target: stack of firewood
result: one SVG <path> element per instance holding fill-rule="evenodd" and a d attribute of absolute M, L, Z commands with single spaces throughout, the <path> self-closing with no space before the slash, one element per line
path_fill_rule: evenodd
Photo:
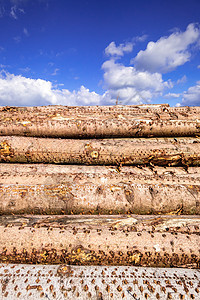
<path fill-rule="evenodd" d="M 59 265 L 57 275 L 64 280 L 79 271 L 72 265 L 85 266 L 111 266 L 118 266 L 174 268 L 178 267 L 194 269 L 200 267 L 200 171 L 200 107 L 186 107 L 172 108 L 167 105 L 117 106 L 108 107 L 64 107 L 60 106 L 38 107 L 0 107 L 0 261 L 5 270 L 7 264 L 40 264 Z M 78 283 L 83 285 L 82 292 L 62 284 L 56 296 L 47 283 L 24 286 L 12 291 L 12 297 L 42 297 L 61 299 L 68 298 L 91 299 L 131 299 L 131 295 L 137 299 L 167 299 L 162 294 L 173 298 L 173 293 L 198 299 L 200 295 L 196 270 L 191 271 L 191 286 L 183 285 L 183 291 L 179 292 L 178 282 L 173 288 L 170 283 L 162 289 L 162 284 L 155 288 L 143 282 L 140 286 L 131 279 L 131 268 L 127 274 L 124 283 L 119 283 L 119 274 L 115 278 L 115 268 L 106 276 L 116 282 L 108 284 L 102 270 L 99 276 L 107 288 L 91 284 L 94 279 L 90 272 L 90 284 Z M 2 288 L 2 297 L 9 297 L 9 292 Z M 15 275 L 10 271 L 9 279 Z M 10 291 L 15 287 L 11 282 Z M 182 276 L 180 271 L 175 276 Z"/>

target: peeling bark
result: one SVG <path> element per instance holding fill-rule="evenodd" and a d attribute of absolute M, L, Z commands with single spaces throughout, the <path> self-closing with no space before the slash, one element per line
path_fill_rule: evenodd
<path fill-rule="evenodd" d="M 148 168 L 126 167 L 122 167 L 119 172 L 117 167 L 94 166 L 52 165 L 45 165 L 1 164 L 0 183 L 0 210 L 1 214 L 20 214 L 25 213 L 48 214 L 109 214 L 128 213 L 151 214 L 167 213 L 188 214 L 200 214 L 200 177 L 199 168 L 191 167 L 186 170 L 180 167 L 169 167 L 165 168 L 161 167 Z"/>
<path fill-rule="evenodd" d="M 164 267 L 189 267 L 198 268 L 200 265 L 199 254 L 200 239 L 199 232 L 200 220 L 199 216 L 194 217 L 178 216 L 174 217 L 170 216 L 146 216 L 130 215 L 129 217 L 123 216 L 50 216 L 46 217 L 32 216 L 6 216 L 0 217 L 0 261 L 14 263 L 45 263 L 54 264 L 65 263 L 73 265 L 126 265 Z"/>
<path fill-rule="evenodd" d="M 0 107 L 0 135 L 19 135 L 39 137 L 83 138 L 130 137 L 135 137 L 190 136 L 196 136 L 200 134 L 200 107 L 188 107 L 172 108 L 167 105 L 143 105 L 141 106 L 110 106 L 100 107 L 96 106 L 90 107 L 72 107 L 58 106 L 36 107 Z"/>
<path fill-rule="evenodd" d="M 14 137 L 4 136 L 0 138 L 0 162 L 39 163 L 73 164 L 100 165 L 146 165 L 177 166 L 181 165 L 188 166 L 190 165 L 199 166 L 200 162 L 200 140 L 197 138 L 175 138 L 125 139 L 113 139 L 91 140 L 54 139 L 48 138 Z"/>

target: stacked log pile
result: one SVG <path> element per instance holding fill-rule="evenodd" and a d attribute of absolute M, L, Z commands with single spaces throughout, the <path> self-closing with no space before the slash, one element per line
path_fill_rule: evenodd
<path fill-rule="evenodd" d="M 17 107 L 0 107 L 0 260 L 3 271 L 8 267 L 4 263 L 10 263 L 8 281 L 15 276 L 10 268 L 28 268 L 31 273 L 32 264 L 49 264 L 55 281 L 57 276 L 63 280 L 56 295 L 48 284 L 24 285 L 23 277 L 20 284 L 22 292 L 12 291 L 16 297 L 26 299 L 23 290 L 33 299 L 40 297 L 63 299 L 75 298 L 80 299 L 119 299 L 131 297 L 138 299 L 172 299 L 173 292 L 181 299 L 188 299 L 200 298 L 199 285 L 199 273 L 193 269 L 200 267 L 200 239 L 199 235 L 200 219 L 200 107 L 188 107 L 172 108 L 167 105 L 144 105 L 138 106 L 86 107 L 66 107 L 58 106 L 21 108 Z M 145 283 L 138 285 L 138 278 L 130 279 L 133 272 L 142 272 L 144 280 L 148 280 L 145 274 L 152 271 L 151 267 L 155 267 L 161 278 L 167 272 L 172 272 L 174 277 L 182 278 L 180 267 L 189 272 L 192 279 L 191 288 L 185 282 L 183 291 L 178 289 L 178 281 L 165 287 L 161 284 L 154 288 L 152 283 L 145 288 Z M 72 284 L 69 288 L 67 277 L 75 278 L 82 267 L 93 282 L 92 274 L 97 272 L 102 281 L 106 272 L 112 286 L 112 291 L 108 285 L 94 288 L 88 284 L 80 283 L 82 290 L 72 292 Z M 10 297 L 5 285 L 6 275 L 2 283 L 2 297 Z M 121 282 L 122 273 L 126 274 L 125 282 Z M 102 269 L 100 274 L 100 265 L 106 266 L 106 271 Z M 35 291 L 28 287 L 34 286 Z M 29 267 L 21 264 L 31 264 Z"/>

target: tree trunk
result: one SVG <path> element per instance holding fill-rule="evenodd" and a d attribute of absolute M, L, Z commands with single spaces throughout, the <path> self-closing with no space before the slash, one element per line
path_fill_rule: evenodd
<path fill-rule="evenodd" d="M 200 146 L 198 138 L 162 138 L 158 139 L 154 138 L 150 139 L 114 139 L 92 140 L 53 139 L 48 138 L 14 137 L 4 136 L 0 138 L 0 162 L 39 163 L 73 164 L 100 165 L 146 165 L 177 166 L 181 165 L 186 166 L 193 165 L 199 166 L 200 162 Z"/>
<path fill-rule="evenodd" d="M 161 216 L 157 217 L 153 216 L 145 216 L 132 215 L 128 216 L 51 216 L 46 217 L 42 216 L 4 216 L 0 217 L 0 261 L 14 263 L 45 263 L 54 264 L 65 263 L 73 265 L 128 265 L 162 267 L 191 267 L 196 268 L 200 267 L 199 251 L 200 241 L 199 231 L 200 221 L 200 216 Z"/>
<path fill-rule="evenodd" d="M 186 170 L 180 167 L 156 167 L 152 168 L 122 167 L 120 170 L 116 167 L 94 166 L 60 165 L 49 165 L 37 164 L 33 165 L 15 164 L 1 164 L 0 183 L 0 214 L 20 214 L 25 213 L 48 214 L 109 214 L 130 213 L 149 214 L 170 213 L 175 212 L 179 214 L 200 214 L 200 176 L 199 169 L 195 167 L 191 167 Z"/>
<path fill-rule="evenodd" d="M 162 299 L 189 299 L 199 299 L 199 281 L 200 277 L 199 270 L 171 268 L 149 268 L 121 266 L 89 266 L 49 265 L 22 265 L 4 264 L 0 266 L 0 275 L 2 279 L 0 283 L 0 291 L 1 299 L 21 299 L 25 300 L 46 299 L 57 299 L 61 300 L 68 299 L 86 300 L 90 299 L 97 300 L 103 299 L 106 300 L 113 299 L 117 300 L 126 299 L 149 299 L 153 300 Z"/>
<path fill-rule="evenodd" d="M 200 134 L 200 107 L 188 107 L 172 108 L 166 105 L 144 105 L 140 106 L 110 106 L 100 107 L 96 106 L 92 107 L 70 107 L 58 106 L 36 107 L 0 107 L 0 135 L 19 135 L 39 137 L 85 138 L 128 137 L 135 137 L 190 136 L 196 136 Z"/>

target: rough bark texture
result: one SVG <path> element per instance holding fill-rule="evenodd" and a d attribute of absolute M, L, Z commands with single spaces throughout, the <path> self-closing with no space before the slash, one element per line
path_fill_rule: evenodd
<path fill-rule="evenodd" d="M 0 107 L 0 135 L 19 135 L 41 137 L 83 138 L 130 137 L 177 136 L 196 136 L 200 134 L 200 107 L 189 107 L 171 108 L 167 105 L 153 105 L 131 106 L 120 106 L 116 106 L 98 107 L 99 106 L 87 107 L 70 107 L 58 106 L 36 107 Z"/>
<path fill-rule="evenodd" d="M 57 299 L 61 300 L 72 299 L 87 300 L 89 299 L 98 300 L 102 299 L 107 300 L 113 299 L 117 300 L 126 299 L 149 299 L 153 300 L 180 299 L 199 299 L 200 294 L 199 287 L 200 274 L 198 270 L 174 268 L 150 268 L 119 266 L 90 266 L 48 265 L 42 266 L 3 264 L 0 267 L 0 275 L 2 279 L 0 282 L 1 299 L 21 299 L 25 300 L 48 299 Z"/>
<path fill-rule="evenodd" d="M 199 216 L 192 217 L 184 216 L 162 216 L 158 217 L 152 216 L 146 216 L 130 215 L 129 217 L 125 216 L 55 216 L 48 217 L 36 216 L 4 216 L 0 218 L 0 262 L 23 263 L 43 263 L 56 264 L 60 263 L 90 265 L 130 265 L 143 266 L 166 267 L 191 267 L 196 268 L 200 267 L 199 250 L 200 252 L 200 239 L 199 232 L 200 220 Z"/>
<path fill-rule="evenodd" d="M 0 162 L 41 163 L 72 164 L 103 165 L 142 165 L 151 164 L 165 166 L 175 166 L 182 165 L 187 166 L 191 165 L 198 166 L 200 163 L 200 138 L 175 138 L 123 139 L 82 140 L 42 138 L 26 137 L 16 137 L 2 136 L 0 139 Z"/>
<path fill-rule="evenodd" d="M 200 147 L 198 136 L 200 132 L 200 107 L 171 108 L 166 105 L 143 106 L 85 107 L 63 107 L 57 106 L 29 108 L 1 107 L 0 113 L 0 211 L 2 215 L 0 219 L 0 263 L 54 264 L 81 265 L 134 266 L 200 268 L 200 215 L 187 216 L 179 214 L 199 214 L 200 187 L 199 183 Z M 121 298 L 127 298 L 120 283 L 117 288 Z M 5 287 L 3 277 L 1 282 L 3 296 Z M 27 213 L 47 214 L 47 216 L 37 215 L 27 215 Z M 70 270 L 68 266 L 58 271 Z M 98 294 L 96 299 L 102 299 L 102 294 Z M 108 214 L 112 215 L 97 216 L 93 214 Z M 119 213 L 128 213 L 128 215 L 113 215 Z M 130 213 L 139 213 L 145 215 L 134 215 Z M 17 213 L 26 213 L 22 215 L 12 215 Z M 88 285 L 83 289 L 88 292 Z M 80 215 L 89 213 L 94 215 Z M 42 288 L 36 286 L 37 291 Z M 195 289 L 196 295 L 200 291 Z M 148 289 L 153 289 L 148 284 Z M 71 215 L 76 213 L 80 216 Z"/>
<path fill-rule="evenodd" d="M 189 214 L 200 214 L 200 177 L 199 168 L 195 167 L 191 167 L 186 170 L 181 167 L 153 167 L 155 168 L 122 167 L 120 170 L 116 167 L 95 166 L 55 165 L 49 165 L 37 164 L 33 165 L 15 164 L 0 164 L 0 210 L 1 214 L 17 214 L 22 213 L 51 214 L 88 214 L 110 214 L 127 213 L 152 214 L 166 213 Z"/>

